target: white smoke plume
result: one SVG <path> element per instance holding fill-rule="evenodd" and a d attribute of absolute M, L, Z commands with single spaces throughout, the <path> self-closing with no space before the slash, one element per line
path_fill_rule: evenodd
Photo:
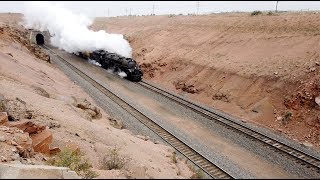
<path fill-rule="evenodd" d="M 100 66 L 102 65 L 98 62 L 92 59 L 88 59 L 88 62 L 94 65 L 102 67 Z"/>
<path fill-rule="evenodd" d="M 114 68 L 110 68 L 106 70 L 108 71 L 106 72 L 110 73 L 115 74 L 115 73 L 121 77 L 122 78 L 128 77 L 126 76 L 128 75 L 124 72 L 120 70 L 120 72 L 118 69 L 117 73 Z M 88 62 L 94 65 L 101 67 L 101 64 L 96 61 L 92 59 L 88 59 Z"/>
<path fill-rule="evenodd" d="M 85 51 L 92 51 L 102 49 L 111 52 L 116 53 L 125 57 L 132 58 L 132 50 L 127 40 L 125 40 L 121 34 L 112 34 L 106 33 L 104 30 L 96 31 L 91 30 L 87 27 L 92 24 L 92 20 L 91 20 L 84 16 L 73 13 L 69 10 L 54 3 L 50 2 L 38 1 L 40 2 L 25 2 L 24 11 L 24 26 L 27 28 L 31 28 L 42 31 L 44 30 L 48 30 L 51 36 L 51 44 L 70 53 L 73 53 Z"/>
<path fill-rule="evenodd" d="M 128 76 L 127 75 L 125 72 L 121 71 L 117 73 L 119 74 L 118 75 L 123 78 Z"/>

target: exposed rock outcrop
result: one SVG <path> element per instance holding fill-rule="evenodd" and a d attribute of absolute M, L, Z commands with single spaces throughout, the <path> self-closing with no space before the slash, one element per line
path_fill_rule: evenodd
<path fill-rule="evenodd" d="M 24 132 L 21 130 L 15 127 L 0 126 L 0 151 L 1 161 L 4 162 L 12 161 L 21 159 L 20 158 L 20 157 L 24 158 L 28 158 L 33 157 L 34 153 L 32 146 L 32 141 L 28 133 Z"/>
<path fill-rule="evenodd" d="M 35 134 L 42 131 L 46 128 L 45 125 L 40 124 L 36 124 L 27 119 L 21 119 L 23 120 L 12 122 L 11 122 L 7 125 L 10 127 L 16 127 L 20 129 L 25 132 L 28 132 L 30 134 Z"/>
<path fill-rule="evenodd" d="M 4 110 L 2 111 L 6 111 L 8 114 L 9 120 L 12 121 L 17 121 L 24 118 L 31 119 L 32 117 L 32 112 L 26 109 L 26 103 L 22 100 L 18 98 L 16 98 L 12 100 L 7 99 L 3 100 L 2 101 L 2 105 Z"/>
<path fill-rule="evenodd" d="M 17 122 L 12 122 L 8 123 L 9 128 L 10 127 L 16 127 L 20 129 L 25 132 L 29 133 L 30 136 L 32 140 L 32 146 L 35 152 L 40 152 L 46 154 L 50 154 L 55 153 L 61 151 L 57 148 L 50 148 L 53 139 L 52 134 L 45 125 L 37 123 L 37 124 L 29 120 L 25 119 L 24 119 Z"/>
<path fill-rule="evenodd" d="M 6 112 L 0 112 L 0 125 L 5 125 L 8 121 L 8 116 Z"/>
<path fill-rule="evenodd" d="M 57 95 L 57 96 L 53 98 L 59 100 L 66 102 L 65 103 L 80 109 L 82 110 L 78 111 L 83 116 L 87 119 L 89 120 L 96 119 L 100 119 L 102 116 L 100 109 L 93 105 L 86 99 L 81 98 L 77 98 L 73 96 L 69 96 Z"/>
<path fill-rule="evenodd" d="M 76 99 L 76 103 L 75 105 L 76 107 L 81 109 L 85 111 L 89 116 L 90 118 L 94 119 L 98 119 L 102 117 L 102 114 L 101 114 L 99 109 L 95 106 L 92 105 L 88 100 L 84 99 Z"/>
<path fill-rule="evenodd" d="M 0 153 L 1 157 L 0 160 L 4 162 L 8 161 L 21 160 L 20 158 L 30 158 L 34 156 L 36 152 L 47 154 L 53 154 L 61 151 L 59 148 L 52 148 L 50 147 L 53 138 L 51 133 L 46 126 L 41 124 L 35 123 L 28 119 L 24 119 L 17 121 L 12 122 L 8 121 L 8 115 L 4 112 L 0 112 Z"/>
<path fill-rule="evenodd" d="M 198 93 L 199 93 L 203 90 L 197 88 L 192 84 L 188 84 L 185 82 L 179 81 L 177 81 L 173 83 L 176 89 L 178 90 L 180 89 L 185 92 L 193 94 Z"/>
<path fill-rule="evenodd" d="M 119 120 L 114 118 L 109 117 L 108 119 L 109 119 L 111 125 L 116 128 L 118 129 L 122 129 L 124 126 L 122 122 L 122 121 Z"/>

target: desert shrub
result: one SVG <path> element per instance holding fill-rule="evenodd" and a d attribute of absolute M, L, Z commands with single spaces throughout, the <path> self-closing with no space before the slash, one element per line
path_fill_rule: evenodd
<path fill-rule="evenodd" d="M 271 11 L 270 11 L 266 14 L 269 15 L 273 15 L 275 14 Z"/>
<path fill-rule="evenodd" d="M 195 169 L 195 167 L 189 164 L 189 166 L 188 166 L 193 173 L 191 177 L 189 178 L 192 179 L 205 179 L 206 177 L 205 172 L 204 174 L 203 170 L 199 169 Z"/>
<path fill-rule="evenodd" d="M 287 124 L 289 124 L 287 123 L 291 120 L 292 116 L 292 113 L 290 111 L 286 111 L 288 112 L 283 113 L 282 124 L 285 124 L 283 125 Z"/>
<path fill-rule="evenodd" d="M 101 161 L 102 167 L 102 168 L 106 170 L 117 169 L 121 169 L 125 165 L 128 160 L 125 156 L 120 155 L 119 152 L 120 149 L 116 147 L 112 148 L 114 149 L 109 150 L 105 156 L 103 158 L 102 163 Z"/>
<path fill-rule="evenodd" d="M 173 152 L 172 158 L 172 162 L 176 164 L 177 163 L 176 152 Z"/>
<path fill-rule="evenodd" d="M 222 93 L 219 92 L 215 94 L 212 96 L 213 101 L 214 100 L 218 100 L 226 102 L 230 102 L 229 95 Z"/>
<path fill-rule="evenodd" d="M 191 177 L 191 179 L 204 179 L 205 178 L 205 174 L 204 173 L 201 169 L 197 169 L 197 171 L 196 169 Z"/>
<path fill-rule="evenodd" d="M 98 175 L 97 173 L 91 170 L 92 166 L 88 161 L 88 160 L 83 158 L 83 154 L 81 152 L 73 151 L 67 148 L 57 154 L 57 157 L 52 158 L 47 162 L 51 165 L 61 167 L 67 167 L 74 171 L 80 176 L 81 176 L 86 179 L 91 179 L 97 177 Z"/>
<path fill-rule="evenodd" d="M 253 11 L 251 14 L 251 16 L 259 15 L 263 13 L 260 11 Z"/>

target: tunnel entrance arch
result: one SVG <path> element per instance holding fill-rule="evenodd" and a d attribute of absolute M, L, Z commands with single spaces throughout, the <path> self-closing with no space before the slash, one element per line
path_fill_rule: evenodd
<path fill-rule="evenodd" d="M 39 34 L 36 35 L 36 42 L 39 46 L 40 45 L 44 44 L 44 36 L 43 35 L 39 33 Z"/>

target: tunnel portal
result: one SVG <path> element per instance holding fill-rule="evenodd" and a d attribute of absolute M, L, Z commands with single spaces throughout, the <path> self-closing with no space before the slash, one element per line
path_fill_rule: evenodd
<path fill-rule="evenodd" d="M 39 45 L 43 45 L 44 43 L 44 36 L 43 35 L 39 33 L 39 34 L 36 35 L 36 43 Z"/>

